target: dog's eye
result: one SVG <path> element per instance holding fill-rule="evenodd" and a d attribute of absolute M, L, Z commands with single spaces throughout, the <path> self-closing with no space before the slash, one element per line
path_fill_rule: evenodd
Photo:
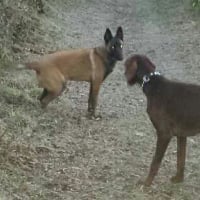
<path fill-rule="evenodd" d="M 113 49 L 115 49 L 115 46 L 110 47 Z"/>
<path fill-rule="evenodd" d="M 123 47 L 122 43 L 120 46 L 121 50 Z"/>

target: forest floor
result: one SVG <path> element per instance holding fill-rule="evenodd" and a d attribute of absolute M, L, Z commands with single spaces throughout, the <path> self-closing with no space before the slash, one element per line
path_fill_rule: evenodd
<path fill-rule="evenodd" d="M 42 91 L 38 88 L 34 72 L 28 71 L 2 70 L 0 80 L 1 84 L 0 99 L 0 199 L 31 200 L 140 200 L 183 200 L 199 199 L 200 191 L 200 137 L 188 139 L 187 158 L 184 183 L 174 185 L 168 180 L 174 175 L 176 168 L 176 139 L 171 142 L 159 172 L 150 188 L 138 187 L 137 182 L 147 176 L 150 164 L 154 153 L 156 141 L 155 131 L 146 113 L 146 99 L 139 86 L 128 87 L 124 75 L 123 62 L 118 62 L 114 71 L 103 84 L 100 92 L 97 112 L 102 115 L 102 120 L 94 121 L 86 118 L 89 87 L 88 83 L 69 82 L 68 91 L 49 105 L 47 111 L 41 110 L 37 97 Z M 124 57 L 137 53 L 146 54 L 155 64 L 160 72 L 169 78 L 198 84 L 200 80 L 200 26 L 197 18 L 178 1 L 152 0 L 103 0 L 99 1 L 89 0 L 62 1 L 58 0 L 45 4 L 49 11 L 40 17 L 41 29 L 47 33 L 42 39 L 46 42 L 38 44 L 34 43 L 35 47 L 44 45 L 43 49 L 65 49 L 85 47 L 93 47 L 103 44 L 103 37 L 106 27 L 112 28 L 113 34 L 120 25 L 124 30 Z M 31 59 L 37 55 L 26 53 L 27 59 Z"/>

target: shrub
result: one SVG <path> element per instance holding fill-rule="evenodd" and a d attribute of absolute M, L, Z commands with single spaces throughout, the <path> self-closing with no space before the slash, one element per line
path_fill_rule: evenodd
<path fill-rule="evenodd" d="M 192 0 L 192 5 L 195 9 L 196 8 L 200 9 L 200 0 Z"/>
<path fill-rule="evenodd" d="M 37 15 L 39 13 L 44 13 L 42 0 L 20 0 L 16 1 L 10 0 L 0 0 L 0 14 L 1 12 L 0 19 L 0 66 L 5 64 L 4 63 L 9 60 L 12 60 L 14 55 L 13 53 L 16 53 L 20 51 L 22 47 L 26 47 L 26 43 L 33 43 L 42 34 L 35 34 L 40 32 L 40 21 Z"/>

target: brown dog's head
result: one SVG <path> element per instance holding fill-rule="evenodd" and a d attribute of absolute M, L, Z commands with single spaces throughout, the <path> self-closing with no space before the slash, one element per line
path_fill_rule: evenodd
<path fill-rule="evenodd" d="M 151 62 L 149 58 L 143 55 L 134 55 L 130 57 L 125 61 L 125 74 L 127 81 L 129 85 L 132 85 L 136 83 L 142 83 L 143 79 L 143 76 L 155 71 L 155 65 Z"/>
<path fill-rule="evenodd" d="M 123 31 L 122 27 L 118 27 L 117 32 L 116 30 L 116 34 L 113 38 L 113 36 L 109 28 L 107 28 L 105 33 L 104 35 L 104 39 L 106 47 L 107 50 L 109 55 L 112 59 L 119 60 L 123 60 Z"/>

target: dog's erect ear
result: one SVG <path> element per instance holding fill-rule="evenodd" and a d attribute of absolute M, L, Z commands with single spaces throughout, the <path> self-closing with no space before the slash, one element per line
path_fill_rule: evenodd
<path fill-rule="evenodd" d="M 123 30 L 121 26 L 119 27 L 118 28 L 116 32 L 116 37 L 117 37 L 123 41 Z"/>
<path fill-rule="evenodd" d="M 105 33 L 104 36 L 105 43 L 107 44 L 110 42 L 108 41 L 112 41 L 110 40 L 114 37 L 113 36 L 109 28 L 107 28 Z"/>

